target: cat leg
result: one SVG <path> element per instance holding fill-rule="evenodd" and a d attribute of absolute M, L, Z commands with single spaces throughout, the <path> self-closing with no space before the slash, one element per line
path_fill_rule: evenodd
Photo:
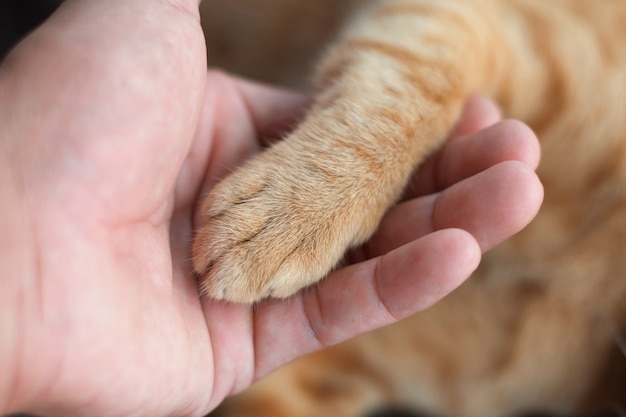
<path fill-rule="evenodd" d="M 376 2 L 353 19 L 321 65 L 318 76 L 319 93 L 313 106 L 300 126 L 284 140 L 257 156 L 214 188 L 202 208 L 204 226 L 198 232 L 193 245 L 194 270 L 201 276 L 201 288 L 213 298 L 246 303 L 269 297 L 286 297 L 324 277 L 341 259 L 346 249 L 362 243 L 372 235 L 385 212 L 400 196 L 415 167 L 440 145 L 457 118 L 463 103 L 474 83 L 475 63 L 485 61 L 479 52 L 487 49 L 481 43 L 491 37 L 472 2 L 444 1 L 403 1 Z"/>

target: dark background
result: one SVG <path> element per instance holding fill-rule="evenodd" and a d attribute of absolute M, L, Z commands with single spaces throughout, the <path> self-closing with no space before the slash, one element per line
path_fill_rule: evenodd
<path fill-rule="evenodd" d="M 54 11 L 61 0 L 0 0 L 0 59 L 2 59 L 8 51 L 15 43 L 43 21 Z"/>

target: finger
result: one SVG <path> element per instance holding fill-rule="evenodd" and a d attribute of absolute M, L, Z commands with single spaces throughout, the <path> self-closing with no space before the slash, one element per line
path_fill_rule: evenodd
<path fill-rule="evenodd" d="M 459 137 L 446 143 L 439 153 L 430 160 L 428 165 L 420 169 L 413 178 L 406 194 L 406 198 L 427 194 L 441 190 L 459 181 L 482 171 L 498 163 L 509 160 L 522 162 L 534 169 L 538 166 L 540 155 L 540 147 L 537 139 L 532 130 L 522 123 L 514 120 L 506 120 L 485 129 L 469 135 Z"/>
<path fill-rule="evenodd" d="M 363 247 L 359 256 L 365 258 L 378 256 L 434 231 L 449 228 L 463 229 L 473 235 L 483 252 L 490 249 L 524 228 L 537 214 L 543 198 L 543 188 L 535 172 L 526 164 L 516 161 L 507 161 L 496 165 L 465 180 L 457 183 L 440 193 L 404 202 L 390 210 L 381 223 L 378 231 L 369 244 Z"/>
<path fill-rule="evenodd" d="M 454 141 L 463 136 L 472 134 L 488 127 L 498 122 L 501 118 L 500 111 L 493 101 L 483 97 L 475 96 L 468 100 L 458 121 L 444 144 L 444 148 Z M 435 176 L 442 152 L 443 151 L 439 150 L 422 163 L 418 170 L 409 183 L 408 192 L 411 195 L 427 194 L 436 191 L 437 187 L 437 181 Z"/>
<path fill-rule="evenodd" d="M 339 343 L 362 333 L 387 325 L 425 309 L 449 293 L 467 278 L 478 265 L 480 258 L 480 251 L 476 242 L 468 233 L 458 230 L 446 230 L 431 234 L 378 258 L 338 270 L 317 286 L 304 291 L 287 300 L 270 302 L 259 305 L 256 315 L 255 330 L 255 345 L 257 350 L 256 379 L 288 361 L 310 352 Z"/>
<path fill-rule="evenodd" d="M 183 208 L 183 215 L 190 208 L 195 211 L 192 217 L 193 228 L 196 229 L 202 225 L 200 207 L 197 202 L 202 203 L 206 197 L 219 182 L 259 151 L 260 146 L 256 139 L 255 125 L 252 115 L 233 78 L 220 71 L 209 71 L 207 75 L 206 92 L 200 120 L 191 149 L 181 169 L 176 192 L 178 201 L 177 208 Z"/>
<path fill-rule="evenodd" d="M 474 133 L 493 125 L 502 119 L 502 115 L 500 110 L 492 100 L 479 96 L 475 96 L 468 99 L 460 119 L 453 129 L 450 135 L 451 139 Z"/>
<path fill-rule="evenodd" d="M 302 95 L 289 91 L 271 87 L 237 78 L 219 71 L 208 71 L 205 97 L 199 125 L 191 150 L 183 167 L 179 181 L 179 202 L 197 201 L 198 193 L 205 196 L 220 181 L 260 150 L 262 144 L 260 140 L 274 135 L 289 120 L 295 120 L 303 111 L 309 101 Z M 201 190 L 197 179 L 204 180 Z M 206 172 L 206 177 L 201 176 Z"/>
<path fill-rule="evenodd" d="M 295 121 L 303 112 L 308 101 L 304 96 L 290 91 L 275 88 L 230 76 L 219 72 L 215 72 L 209 77 L 220 91 L 214 92 L 216 113 L 214 120 L 214 143 L 215 150 L 212 156 L 212 161 L 218 166 L 217 170 L 211 174 L 212 182 L 208 185 L 215 185 L 215 179 L 221 179 L 251 156 L 257 153 L 261 144 L 261 138 L 266 138 L 274 133 L 288 120 Z"/>
<path fill-rule="evenodd" d="M 257 139 L 264 145 L 281 138 L 294 129 L 303 116 L 311 103 L 310 99 L 302 94 L 242 79 L 234 78 L 234 82 L 249 111 L 257 133 Z"/>

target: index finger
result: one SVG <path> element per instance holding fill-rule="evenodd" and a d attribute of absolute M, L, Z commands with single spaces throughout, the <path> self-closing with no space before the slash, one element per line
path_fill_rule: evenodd
<path fill-rule="evenodd" d="M 294 129 L 301 119 L 311 103 L 311 99 L 300 93 L 238 78 L 233 78 L 234 84 L 247 108 L 257 133 L 257 138 L 263 146 L 280 138 Z"/>
<path fill-rule="evenodd" d="M 282 129 L 287 129 L 290 123 L 295 124 L 306 108 L 308 101 L 303 95 L 289 91 L 245 80 L 217 71 L 210 71 L 207 80 L 207 89 L 212 96 L 205 112 L 211 114 L 209 123 L 196 136 L 198 141 L 211 141 L 211 151 L 204 191 L 209 191 L 222 179 L 248 159 L 258 153 L 266 141 Z"/>

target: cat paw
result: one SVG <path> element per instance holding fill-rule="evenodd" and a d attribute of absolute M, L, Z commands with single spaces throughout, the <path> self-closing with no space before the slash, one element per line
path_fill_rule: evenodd
<path fill-rule="evenodd" d="M 338 263 L 347 248 L 368 238 L 373 232 L 382 214 L 372 210 L 371 203 L 359 197 L 359 172 L 349 172 L 337 162 L 323 163 L 324 159 L 291 150 L 287 144 L 281 144 L 261 154 L 220 183 L 210 194 L 202 207 L 203 225 L 196 235 L 192 250 L 194 270 L 199 276 L 201 291 L 213 298 L 242 303 L 251 303 L 267 297 L 284 298 L 321 279 Z"/>

